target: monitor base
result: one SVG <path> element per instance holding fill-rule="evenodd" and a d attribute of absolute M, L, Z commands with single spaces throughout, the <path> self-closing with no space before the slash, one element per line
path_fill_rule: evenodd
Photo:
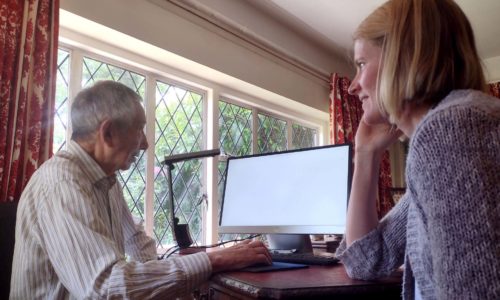
<path fill-rule="evenodd" d="M 268 244 L 270 250 L 295 250 L 296 253 L 309 253 L 313 252 L 312 244 L 311 242 L 310 235 L 306 234 L 267 234 L 266 236 Z"/>

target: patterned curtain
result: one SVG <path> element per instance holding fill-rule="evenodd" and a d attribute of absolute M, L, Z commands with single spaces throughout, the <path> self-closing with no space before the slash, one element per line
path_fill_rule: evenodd
<path fill-rule="evenodd" d="M 497 83 L 493 83 L 489 84 L 489 88 L 490 94 L 498 98 L 500 98 L 500 82 L 495 82 Z"/>
<path fill-rule="evenodd" d="M 59 5 L 59 0 L 1 0 L 0 6 L 0 71 L 0 202 L 18 201 L 21 193 L 28 180 L 37 167 L 52 155 L 53 113 L 54 109 L 57 60 Z"/>
<path fill-rule="evenodd" d="M 349 95 L 348 88 L 350 84 L 350 80 L 344 77 L 340 77 L 335 73 L 331 75 L 330 104 L 330 137 L 333 144 L 346 143 L 350 143 L 354 146 L 354 138 L 363 113 L 361 103 L 357 96 Z M 393 202 L 390 190 L 392 182 L 390 170 L 389 154 L 387 150 L 383 157 L 380 169 L 379 181 L 378 190 L 379 188 L 377 207 L 379 218 L 385 215 L 393 206 Z"/>

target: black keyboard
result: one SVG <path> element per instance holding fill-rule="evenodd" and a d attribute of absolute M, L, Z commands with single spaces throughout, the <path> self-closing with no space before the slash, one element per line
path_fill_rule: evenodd
<path fill-rule="evenodd" d="M 325 255 L 321 255 L 310 253 L 280 253 L 271 251 L 271 256 L 273 261 L 280 262 L 297 263 L 301 264 L 314 265 L 336 265 L 339 261 L 337 258 L 331 255 L 329 256 Z"/>

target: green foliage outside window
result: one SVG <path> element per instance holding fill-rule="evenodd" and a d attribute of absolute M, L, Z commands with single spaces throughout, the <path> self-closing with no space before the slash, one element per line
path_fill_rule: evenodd
<path fill-rule="evenodd" d="M 287 122 L 273 117 L 262 114 L 258 114 L 259 127 L 258 130 L 258 148 L 260 153 L 264 153 L 282 151 L 287 150 Z"/>
<path fill-rule="evenodd" d="M 203 98 L 200 94 L 161 82 L 157 82 L 155 118 L 155 172 L 154 191 L 155 197 L 154 206 L 155 212 L 154 225 L 154 233 L 159 245 L 173 244 L 173 239 L 171 227 L 171 208 L 168 199 L 167 168 L 162 163 L 165 156 L 182 153 L 201 151 L 203 140 L 203 123 L 202 116 Z M 202 230 L 201 206 L 200 199 L 203 199 L 202 190 L 202 160 L 197 159 L 176 163 L 172 172 L 175 207 L 175 213 L 182 225 L 188 223 L 193 240 L 200 242 Z"/>
<path fill-rule="evenodd" d="M 292 148 L 295 149 L 299 149 L 303 148 L 312 147 L 316 145 L 317 131 L 313 129 L 296 124 L 292 124 Z"/>

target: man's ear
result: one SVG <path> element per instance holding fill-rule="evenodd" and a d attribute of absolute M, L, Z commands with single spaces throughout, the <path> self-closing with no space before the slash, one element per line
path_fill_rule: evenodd
<path fill-rule="evenodd" d="M 102 122 L 101 123 L 99 127 L 99 139 L 105 144 L 110 147 L 114 145 L 114 140 L 115 142 L 114 135 L 116 134 L 115 129 L 111 121 L 112 120 L 107 119 Z"/>

